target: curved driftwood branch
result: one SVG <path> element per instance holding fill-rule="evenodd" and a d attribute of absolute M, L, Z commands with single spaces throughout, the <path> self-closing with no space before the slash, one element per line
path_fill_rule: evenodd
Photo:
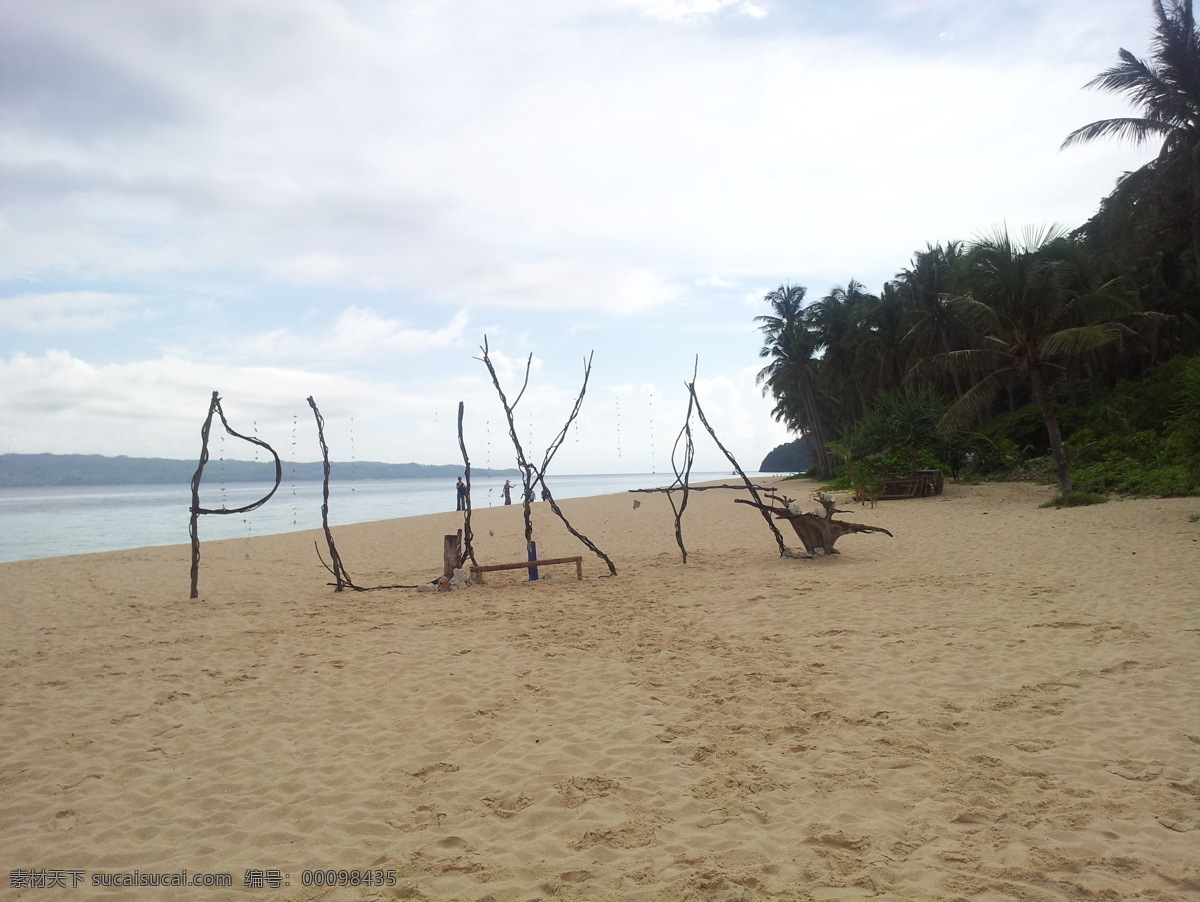
<path fill-rule="evenodd" d="M 591 371 L 593 354 L 590 353 L 584 363 L 584 370 L 582 386 L 571 411 L 563 427 L 547 448 L 541 466 L 538 470 L 539 474 L 544 474 L 547 470 L 550 463 L 563 443 L 573 422 L 577 418 L 586 393 Z"/>
<path fill-rule="evenodd" d="M 471 490 L 471 466 L 464 439 L 463 427 L 464 411 L 464 402 L 460 401 L 458 408 L 458 416 L 457 421 L 459 445 L 464 462 L 465 472 L 465 483 L 467 488 L 464 518 L 464 557 L 457 562 L 460 567 L 468 557 L 473 564 L 479 565 L 475 557 L 472 543 L 473 535 L 471 524 L 472 509 Z"/>
<path fill-rule="evenodd" d="M 725 448 L 708 422 L 696 395 L 694 378 L 691 383 L 687 384 L 688 391 L 695 403 L 698 417 L 714 441 L 730 462 L 750 493 L 759 508 L 763 507 L 762 502 L 754 485 L 746 475 L 732 454 Z M 764 512 L 763 515 L 777 542 L 781 556 L 788 556 L 790 552 L 783 540 L 783 536 L 773 522 L 768 514 Z"/>
<path fill-rule="evenodd" d="M 411 585 L 389 585 L 366 587 L 350 586 L 356 591 L 370 591 L 384 589 L 416 589 L 420 587 L 418 584 Z M 332 575 L 336 576 L 335 570 L 324 559 L 320 551 L 319 544 L 314 541 L 314 548 L 321 564 Z M 336 585 L 336 583 L 331 583 L 327 585 Z"/>
<path fill-rule="evenodd" d="M 550 491 L 543 481 L 542 485 L 545 492 L 544 498 L 549 504 L 552 510 L 561 520 L 568 532 L 604 561 L 611 575 L 617 575 L 617 571 L 611 559 L 585 535 L 574 528 L 558 505 Z"/>
<path fill-rule="evenodd" d="M 341 592 L 345 586 L 362 592 L 360 587 L 356 586 L 343 565 L 336 547 L 328 521 L 329 482 L 331 470 L 328 447 L 323 432 L 324 420 L 313 397 L 309 396 L 307 401 L 315 416 L 323 462 L 323 491 L 321 511 L 322 517 L 322 525 L 331 559 L 332 565 L 326 565 L 335 577 L 336 591 Z"/>
<path fill-rule="evenodd" d="M 690 486 L 688 491 L 699 492 L 711 490 L 725 490 L 746 491 L 746 485 L 734 485 L 723 484 L 719 485 L 710 485 Z M 677 485 L 663 487 L 631 489 L 626 491 L 630 493 L 673 493 L 681 490 Z M 775 492 L 775 487 L 770 486 L 756 485 L 755 489 L 767 493 Z"/>
<path fill-rule="evenodd" d="M 676 542 L 681 552 L 682 563 L 687 564 L 688 556 L 682 533 L 682 518 L 688 504 L 690 489 L 690 475 L 694 460 L 694 443 L 691 426 L 691 420 L 695 399 L 690 396 L 684 423 L 672 448 L 671 461 L 675 479 L 671 486 L 680 486 L 682 493 L 680 504 L 676 505 L 672 492 L 668 489 L 667 498 L 673 510 Z M 681 439 L 683 443 L 683 465 L 681 469 L 677 459 Z"/>
<path fill-rule="evenodd" d="M 192 503 L 190 508 L 189 535 L 191 544 L 190 599 L 198 598 L 198 579 L 200 555 L 200 546 L 198 532 L 198 516 L 203 515 L 219 515 L 251 512 L 266 503 L 274 495 L 282 481 L 282 467 L 280 457 L 266 441 L 240 434 L 230 426 L 222 409 L 218 392 L 213 390 L 207 415 L 201 430 L 202 446 L 198 466 L 191 480 Z M 208 444 L 214 412 L 218 415 L 227 433 L 266 449 L 274 459 L 276 473 L 273 487 L 266 495 L 251 504 L 232 509 L 208 509 L 200 507 L 199 490 L 204 469 L 209 459 Z"/>
<path fill-rule="evenodd" d="M 532 358 L 532 353 L 527 359 L 524 382 L 522 388 L 515 401 L 510 404 L 503 390 L 494 366 L 490 358 L 488 341 L 486 335 L 481 350 L 483 354 L 482 361 L 487 368 L 504 410 L 508 424 L 510 438 L 514 445 L 518 466 L 521 471 L 523 484 L 522 499 L 526 546 L 532 541 L 532 521 L 531 506 L 533 498 L 533 481 L 532 466 L 528 461 L 518 435 L 513 411 L 523 395 L 529 380 Z"/>
<path fill-rule="evenodd" d="M 541 485 L 543 497 L 549 502 L 551 508 L 571 534 L 605 562 L 611 574 L 616 575 L 616 569 L 611 559 L 590 540 L 572 526 L 558 505 L 545 482 L 545 473 L 550 463 L 565 439 L 571 425 L 577 417 L 585 396 L 592 366 L 592 354 L 585 359 L 583 384 L 564 426 L 548 446 L 540 468 L 528 460 L 519 439 L 515 423 L 514 408 L 528 385 L 532 353 L 527 360 L 524 384 L 516 400 L 510 404 L 502 388 L 490 357 L 488 343 L 485 335 L 481 359 L 487 368 L 496 389 L 508 422 L 510 437 L 513 442 L 518 464 L 522 472 L 523 488 L 522 497 L 526 547 L 531 550 L 533 540 L 532 517 L 531 510 L 535 487 Z"/>

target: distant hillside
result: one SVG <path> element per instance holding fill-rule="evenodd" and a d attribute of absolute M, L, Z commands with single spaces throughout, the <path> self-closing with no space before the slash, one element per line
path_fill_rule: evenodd
<path fill-rule="evenodd" d="M 804 439 L 799 439 L 778 446 L 766 455 L 759 468 L 760 472 L 769 473 L 803 473 L 810 469 L 813 463 L 810 449 Z"/>
<path fill-rule="evenodd" d="M 0 454 L 0 487 L 160 484 L 189 484 L 199 461 L 155 458 L 109 457 L 97 455 Z M 462 464 L 428 465 L 413 463 L 394 464 L 356 460 L 353 464 L 345 462 L 331 462 L 332 477 L 336 479 L 385 479 L 432 477 L 453 478 L 465 472 Z M 210 459 L 205 469 L 206 479 L 218 478 L 228 482 L 273 482 L 275 465 L 270 461 L 264 462 Z M 323 464 L 319 462 L 283 463 L 285 478 L 302 481 L 323 479 Z M 517 469 L 497 470 L 472 468 L 473 476 L 519 477 Z"/>

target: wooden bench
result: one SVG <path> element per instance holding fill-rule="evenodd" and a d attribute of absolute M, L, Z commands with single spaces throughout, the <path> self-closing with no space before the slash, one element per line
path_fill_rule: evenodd
<path fill-rule="evenodd" d="M 550 565 L 572 563 L 576 564 L 577 579 L 582 581 L 582 556 L 566 557 L 523 561 L 514 563 L 483 565 L 473 565 L 470 569 L 472 577 L 482 584 L 484 580 L 481 573 L 487 572 L 522 569 Z"/>

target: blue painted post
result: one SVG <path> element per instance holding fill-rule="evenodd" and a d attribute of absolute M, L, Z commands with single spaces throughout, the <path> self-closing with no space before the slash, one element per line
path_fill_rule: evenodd
<path fill-rule="evenodd" d="M 528 555 L 527 560 L 532 561 L 537 561 L 537 550 L 535 541 L 528 542 Z M 539 580 L 538 569 L 535 565 L 528 568 L 530 582 Z"/>

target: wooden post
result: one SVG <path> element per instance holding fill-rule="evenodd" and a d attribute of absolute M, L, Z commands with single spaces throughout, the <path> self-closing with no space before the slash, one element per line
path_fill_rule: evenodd
<path fill-rule="evenodd" d="M 443 551 L 444 565 L 444 577 L 448 579 L 453 578 L 453 571 L 461 566 L 463 560 L 462 551 L 462 529 L 452 535 L 444 535 L 444 547 Z"/>
<path fill-rule="evenodd" d="M 535 541 L 528 542 L 528 561 L 537 561 L 537 550 Z M 535 565 L 529 568 L 529 581 L 537 581 L 539 578 L 538 569 Z"/>

